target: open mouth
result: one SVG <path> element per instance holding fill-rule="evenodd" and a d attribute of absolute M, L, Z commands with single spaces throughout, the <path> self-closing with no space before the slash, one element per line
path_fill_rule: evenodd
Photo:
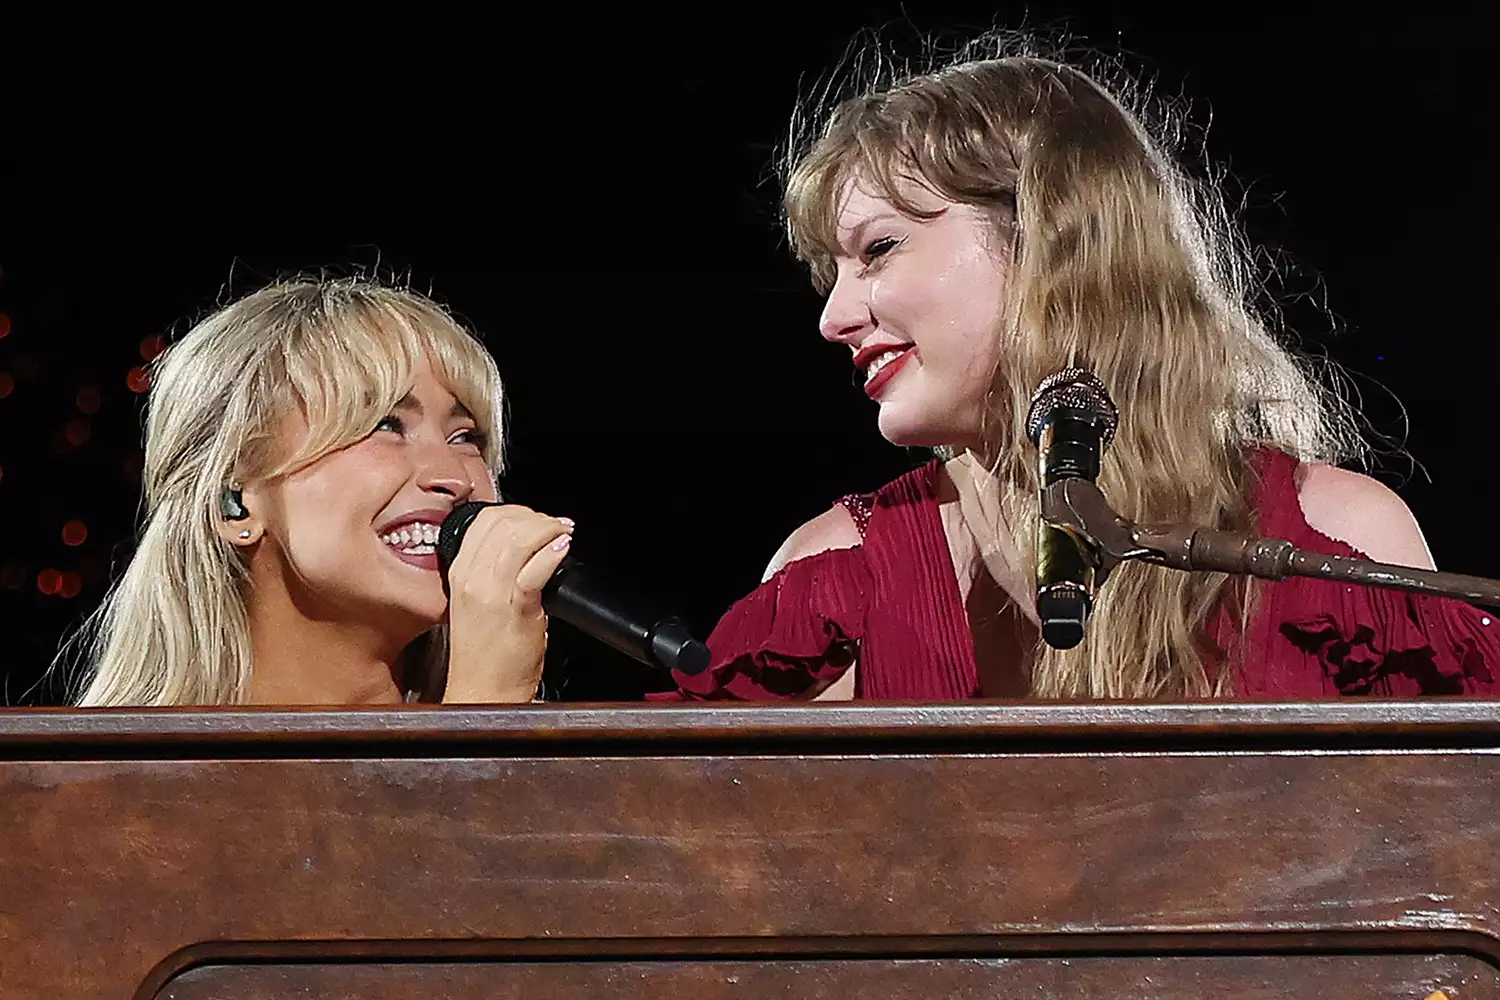
<path fill-rule="evenodd" d="M 865 371 L 865 379 L 866 385 L 872 380 L 886 367 L 911 349 L 911 345 L 902 345 L 886 351 L 878 355 L 870 362 Z"/>
<path fill-rule="evenodd" d="M 436 547 L 440 526 L 432 523 L 413 522 L 379 536 L 381 541 L 392 553 L 405 562 L 424 569 L 438 569 Z"/>
<path fill-rule="evenodd" d="M 865 370 L 864 392 L 873 399 L 883 387 L 904 365 L 914 353 L 914 345 L 908 344 L 895 346 L 882 352 L 871 359 Z"/>

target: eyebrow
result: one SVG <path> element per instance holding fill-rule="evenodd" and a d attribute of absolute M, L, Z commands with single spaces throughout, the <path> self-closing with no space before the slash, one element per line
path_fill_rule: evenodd
<path fill-rule="evenodd" d="M 419 414 L 423 412 L 423 408 L 420 402 L 409 392 L 395 404 L 395 409 L 405 411 L 413 411 Z M 448 412 L 447 417 L 451 419 L 456 418 L 464 418 L 475 419 L 471 411 L 461 402 L 455 400 Z"/>

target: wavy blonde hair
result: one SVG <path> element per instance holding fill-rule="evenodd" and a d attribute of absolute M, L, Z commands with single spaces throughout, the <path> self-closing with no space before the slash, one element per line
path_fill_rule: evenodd
<path fill-rule="evenodd" d="M 928 217 L 901 192 L 913 180 L 949 199 L 988 211 L 1010 252 L 1003 359 L 992 379 L 983 432 L 1002 491 L 1001 504 L 1029 566 L 1035 546 L 1038 484 L 1035 454 L 1023 428 L 1030 397 L 1043 377 L 1068 366 L 1086 366 L 1102 380 L 1124 413 L 1118 433 L 1103 457 L 1100 485 L 1120 514 L 1141 522 L 1185 522 L 1247 529 L 1254 522 L 1252 445 L 1280 448 L 1305 461 L 1344 458 L 1358 441 L 1346 405 L 1273 338 L 1252 307 L 1250 258 L 1215 190 L 1188 178 L 1138 116 L 1090 74 L 1062 62 L 1029 54 L 1002 54 L 1016 43 L 988 35 L 940 70 L 896 77 L 887 61 L 864 59 L 862 92 L 795 119 L 783 203 L 792 246 L 822 292 L 833 285 L 839 199 L 851 180 L 863 183 L 913 218 Z M 1038 645 L 1032 658 L 1032 693 L 1043 698 L 1195 697 L 1230 693 L 1241 651 L 1213 648 L 1206 626 L 1221 609 L 1244 626 L 1252 596 L 1222 575 L 1192 574 L 1126 562 L 1100 591 L 1085 642 L 1066 652 Z"/>
<path fill-rule="evenodd" d="M 425 296 L 363 278 L 309 279 L 280 281 L 234 302 L 197 324 L 155 361 L 148 400 L 144 473 L 144 520 L 133 559 L 73 644 L 86 671 L 76 703 L 82 706 L 230 705 L 246 701 L 253 667 L 246 603 L 248 565 L 245 553 L 219 536 L 221 492 L 232 484 L 286 475 L 366 436 L 411 388 L 414 368 L 423 357 L 486 432 L 485 463 L 498 475 L 501 466 L 502 390 L 492 356 L 446 310 Z M 446 670 L 446 626 L 438 626 L 404 652 L 409 687 L 427 687 Z M 302 412 L 311 431 L 295 450 L 288 451 L 279 435 L 286 413 Z"/>

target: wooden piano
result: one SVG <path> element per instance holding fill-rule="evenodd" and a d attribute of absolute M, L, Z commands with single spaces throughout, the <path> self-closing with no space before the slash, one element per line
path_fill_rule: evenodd
<path fill-rule="evenodd" d="M 0 997 L 79 1000 L 321 998 L 1017 998 L 1500 998 L 1500 701 L 1305 704 L 1049 705 L 545 706 L 336 711 L 3 711 L 0 719 Z"/>

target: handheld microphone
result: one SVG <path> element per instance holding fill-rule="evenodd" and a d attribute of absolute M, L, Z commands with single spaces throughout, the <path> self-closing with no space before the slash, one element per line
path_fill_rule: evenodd
<path fill-rule="evenodd" d="M 710 661 L 709 647 L 694 637 L 680 618 L 651 615 L 635 601 L 626 599 L 599 581 L 584 564 L 568 555 L 542 590 L 542 605 L 548 615 L 562 621 L 644 664 L 693 675 L 707 669 Z M 498 504 L 476 501 L 459 503 L 442 522 L 436 547 L 439 563 L 445 576 L 461 545 L 465 533 L 482 509 Z"/>
<path fill-rule="evenodd" d="M 1045 378 L 1033 396 L 1025 425 L 1029 439 L 1038 447 L 1039 479 L 1042 488 L 1067 478 L 1081 478 L 1093 482 L 1099 474 L 1101 452 L 1111 440 L 1118 424 L 1118 411 L 1101 382 L 1089 372 L 1070 367 Z M 1044 641 L 1053 648 L 1070 649 L 1082 642 L 1095 591 L 1095 561 L 1088 550 L 1088 543 L 1069 530 L 1039 519 L 1036 558 L 1036 608 Z"/>

